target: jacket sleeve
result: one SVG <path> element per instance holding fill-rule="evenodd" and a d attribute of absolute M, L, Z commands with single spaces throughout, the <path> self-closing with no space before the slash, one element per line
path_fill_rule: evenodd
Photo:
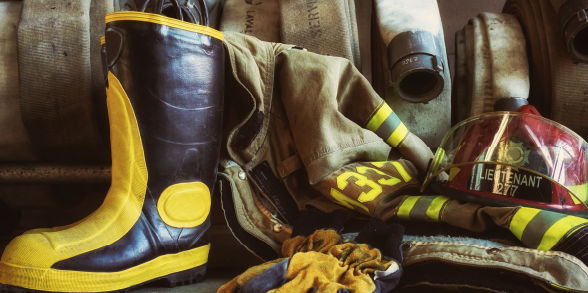
<path fill-rule="evenodd" d="M 340 123 L 330 126 L 326 120 L 344 121 L 349 120 L 361 128 L 373 132 L 390 146 L 396 148 L 404 157 L 410 161 L 422 172 L 426 172 L 429 161 L 433 158 L 433 153 L 420 138 L 411 133 L 389 105 L 377 94 L 370 84 L 348 60 L 341 58 L 320 55 L 301 50 L 292 49 L 282 53 L 278 59 L 277 73 L 278 91 L 284 103 L 293 130 L 304 128 L 305 122 L 309 125 L 306 134 L 312 133 L 314 129 L 329 126 L 329 132 L 333 133 L 345 127 L 352 127 Z M 297 135 L 293 133 L 295 140 Z M 302 116 L 306 121 L 301 120 Z"/>

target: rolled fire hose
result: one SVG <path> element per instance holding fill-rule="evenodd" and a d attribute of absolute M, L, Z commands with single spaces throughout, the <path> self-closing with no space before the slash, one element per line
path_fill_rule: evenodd
<path fill-rule="evenodd" d="M 561 32 L 559 28 L 557 12 L 550 0 L 508 0 L 505 5 L 504 12 L 515 15 L 521 24 L 528 43 L 531 66 L 531 85 L 529 102 L 537 107 L 541 114 L 559 122 L 570 128 L 585 138 L 588 138 L 588 124 L 586 118 L 588 107 L 588 64 L 576 62 L 570 58 L 565 45 L 561 38 Z"/>
<path fill-rule="evenodd" d="M 372 78 L 371 42 L 371 23 L 372 5 L 371 1 L 339 0 L 309 1 L 297 0 L 226 0 L 223 9 L 220 27 L 222 31 L 235 31 L 254 36 L 265 41 L 278 42 L 296 45 L 315 53 L 346 58 L 351 61 L 370 82 Z"/>
<path fill-rule="evenodd" d="M 373 73 L 372 68 L 372 17 L 373 5 L 372 1 L 364 1 L 358 0 L 355 1 L 356 19 L 361 21 L 357 21 L 358 36 L 360 53 L 360 63 L 358 68 L 364 77 L 372 84 L 372 77 Z"/>
<path fill-rule="evenodd" d="M 2 131 L 0 137 L 0 162 L 13 161 L 27 161 L 34 160 L 35 158 L 31 142 L 27 131 L 22 122 L 19 101 L 19 76 L 17 58 L 17 28 L 22 7 L 22 1 L 1 1 L 0 7 L 0 90 L 0 124 Z"/>
<path fill-rule="evenodd" d="M 388 51 L 388 59 L 391 77 L 391 82 L 397 95 L 401 98 L 411 102 L 426 102 L 439 96 L 445 87 L 445 74 L 448 70 L 448 66 L 444 43 L 444 38 L 438 6 L 435 0 L 376 0 L 376 13 L 380 33 Z"/>
<path fill-rule="evenodd" d="M 99 84 L 103 75 L 99 52 L 99 25 L 94 22 L 103 23 L 103 18 L 98 15 L 112 8 L 112 0 L 75 0 L 71 1 L 49 0 L 24 0 L 20 23 L 18 27 L 18 68 L 20 76 L 20 92 L 22 116 L 30 137 L 43 159 L 65 161 L 103 161 L 107 159 L 106 148 L 98 129 L 95 108 L 96 103 L 105 103 L 98 97 L 94 98 L 93 93 L 103 93 L 103 86 L 99 89 Z"/>
<path fill-rule="evenodd" d="M 222 12 L 220 27 L 221 31 L 231 31 L 238 32 L 254 36 L 265 41 L 276 42 L 280 42 L 280 19 L 279 4 L 278 0 L 226 0 Z"/>
<path fill-rule="evenodd" d="M 108 116 L 106 101 L 104 70 L 101 51 L 102 47 L 100 39 L 104 35 L 105 27 L 104 16 L 109 13 L 113 12 L 115 4 L 121 0 L 91 0 L 90 13 L 90 50 L 91 72 L 91 97 L 93 101 L 93 110 L 91 119 L 95 120 L 99 134 L 98 140 L 106 143 L 105 150 L 109 151 L 107 145 L 110 139 L 109 133 Z M 104 150 L 98 150 L 101 154 Z M 105 159 L 109 159 L 107 155 Z"/>
<path fill-rule="evenodd" d="M 588 0 L 551 0 L 552 4 L 555 10 L 558 11 L 559 22 L 562 36 L 569 54 L 574 61 L 588 63 Z"/>
<path fill-rule="evenodd" d="M 493 111 L 496 101 L 505 98 L 514 98 L 527 99 L 529 94 L 529 69 L 526 50 L 526 45 L 520 24 L 514 16 L 507 14 L 483 13 L 471 19 L 464 28 L 456 33 L 456 66 L 454 86 L 453 114 L 454 122 L 458 122 L 477 114 Z"/>
<path fill-rule="evenodd" d="M 297 0 L 279 0 L 280 5 L 281 23 L 281 41 L 284 43 L 298 45 L 312 52 L 327 55 L 343 57 L 349 60 L 360 70 L 362 66 L 361 63 L 360 48 L 357 19 L 355 7 L 355 0 L 327 0 L 319 1 Z"/>
<path fill-rule="evenodd" d="M 451 80 L 447 58 L 444 36 L 439 9 L 436 0 L 378 0 L 374 2 L 379 30 L 373 34 L 373 86 L 385 99 L 406 125 L 410 131 L 426 142 L 429 147 L 436 148 L 451 125 Z"/>

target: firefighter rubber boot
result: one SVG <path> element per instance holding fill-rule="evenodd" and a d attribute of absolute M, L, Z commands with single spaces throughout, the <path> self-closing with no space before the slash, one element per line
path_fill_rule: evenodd
<path fill-rule="evenodd" d="M 55 229 L 39 229 L 27 232 L 11 241 L 5 250 L 0 261 L 0 291 L 98 292 L 117 291 L 160 279 L 170 285 L 196 281 L 205 274 L 210 244 L 207 231 L 210 226 L 211 193 L 215 179 L 220 147 L 223 100 L 224 60 L 222 33 L 208 27 L 156 14 L 132 11 L 112 13 L 106 16 L 107 97 L 112 153 L 112 182 L 103 204 L 92 214 L 75 224 Z"/>

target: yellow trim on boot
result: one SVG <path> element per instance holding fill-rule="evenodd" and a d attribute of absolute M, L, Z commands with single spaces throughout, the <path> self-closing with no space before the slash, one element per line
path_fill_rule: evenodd
<path fill-rule="evenodd" d="M 166 188 L 161 194 L 157 204 L 158 213 L 162 219 L 167 225 L 178 228 L 193 228 L 203 223 L 206 219 L 210 211 L 211 203 L 211 196 L 210 191 L 207 185 L 201 182 L 188 182 L 186 183 L 180 183 L 172 185 Z"/>
<path fill-rule="evenodd" d="M 191 23 L 157 14 L 148 13 L 132 11 L 122 11 L 108 14 L 104 17 L 106 23 L 117 21 L 135 21 L 148 22 L 163 25 L 210 36 L 222 41 L 223 39 L 223 33 L 210 27 Z"/>
<path fill-rule="evenodd" d="M 47 268 L 34 268 L 8 264 L 0 263 L 0 274 L 2 278 L 12 280 L 18 284 L 27 284 L 27 286 L 19 286 L 29 289 L 56 292 L 102 292 L 113 291 L 123 289 L 178 272 L 190 269 L 206 264 L 208 260 L 208 256 L 210 245 L 208 244 L 190 250 L 184 251 L 174 254 L 162 255 L 152 260 L 122 271 L 116 272 L 92 272 L 70 271 Z"/>
<path fill-rule="evenodd" d="M 74 225 L 66 226 L 55 229 L 45 229 L 28 232 L 12 240 L 5 249 L 0 262 L 0 283 L 19 287 L 32 288 L 33 283 L 41 286 L 33 289 L 48 291 L 52 283 L 44 281 L 45 275 L 39 273 L 49 270 L 55 263 L 111 244 L 122 238 L 132 227 L 140 216 L 144 200 L 148 176 L 139 129 L 131 103 L 122 86 L 116 77 L 109 71 L 108 76 L 107 100 L 111 131 L 112 165 L 112 183 L 103 203 L 97 210 L 83 220 Z M 56 275 L 64 271 L 55 271 Z M 80 280 L 72 279 L 73 283 Z"/>

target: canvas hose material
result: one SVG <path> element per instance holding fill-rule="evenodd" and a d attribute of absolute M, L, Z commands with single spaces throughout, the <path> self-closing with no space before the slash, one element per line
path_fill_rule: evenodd
<path fill-rule="evenodd" d="M 238 32 L 254 36 L 265 41 L 280 42 L 280 12 L 278 0 L 226 0 L 223 7 L 220 23 L 220 27 L 221 31 L 227 31 Z"/>
<path fill-rule="evenodd" d="M 2 1 L 0 4 L 0 14 L 2 18 L 0 25 L 0 38 L 4 44 L 0 47 L 0 87 L 2 90 L 0 94 L 0 124 L 3 130 L 0 139 L 0 161 L 29 161 L 35 158 L 33 150 L 33 146 L 30 140 L 29 135 L 22 121 L 19 100 L 20 93 L 19 82 L 19 76 L 17 56 L 17 29 L 20 18 L 20 13 L 23 3 L 20 1 Z"/>
<path fill-rule="evenodd" d="M 443 30 L 437 2 L 428 0 L 410 1 L 401 1 L 382 0 L 374 2 L 374 8 L 377 28 L 372 36 L 373 42 L 373 86 L 413 133 L 423 140 L 429 147 L 436 147 L 441 141 L 443 134 L 451 127 L 451 78 L 447 58 Z"/>
<path fill-rule="evenodd" d="M 228 0 L 223 7 L 221 26 L 221 30 L 238 32 L 254 36 L 264 41 L 277 42 L 295 45 L 315 53 L 346 58 L 351 61 L 370 82 L 372 77 L 371 66 L 371 1 L 356 1 L 352 0 L 338 1 L 260 0 L 243 1 L 239 0 Z"/>
<path fill-rule="evenodd" d="M 468 24 L 460 31 L 456 32 L 456 77 L 454 85 L 455 94 L 453 104 L 453 118 L 455 123 L 475 115 L 493 111 L 496 101 L 503 98 L 514 98 L 527 99 L 529 95 L 529 67 L 527 59 L 526 44 L 522 30 L 516 18 L 508 14 L 483 13 L 469 20 Z"/>
<path fill-rule="evenodd" d="M 96 1 L 78 0 L 72 1 L 41 0 L 37 1 L 23 1 L 23 5 L 20 23 L 18 27 L 18 69 L 20 76 L 20 92 L 22 116 L 33 143 L 43 158 L 51 160 L 72 161 L 105 161 L 106 147 L 100 136 L 96 119 L 97 103 L 104 103 L 103 98 L 96 102 L 103 94 L 103 89 L 98 89 L 103 75 L 99 60 L 99 25 L 95 22 L 111 8 L 113 4 L 107 5 L 108 1 Z M 102 93 L 98 97 L 93 93 Z"/>
<path fill-rule="evenodd" d="M 504 12 L 515 15 L 522 26 L 528 44 L 531 68 L 531 86 L 529 100 L 530 104 L 535 105 L 541 114 L 561 123 L 570 128 L 584 138 L 588 137 L 588 124 L 585 117 L 588 112 L 588 104 L 586 100 L 588 96 L 588 63 L 575 63 L 568 54 L 565 44 L 562 39 L 556 11 L 550 0 L 510 0 L 505 3 Z"/>
<path fill-rule="evenodd" d="M 356 65 L 364 77 L 371 83 L 373 78 L 372 65 L 372 23 L 373 17 L 372 13 L 373 9 L 373 1 L 355 1 L 355 12 L 357 20 L 358 37 L 360 54 L 360 63 Z"/>
<path fill-rule="evenodd" d="M 289 44 L 293 44 L 304 48 L 316 53 L 333 56 L 343 57 L 351 61 L 359 69 L 361 69 L 361 61 L 358 34 L 358 25 L 355 8 L 355 0 L 335 0 L 317 1 L 295 0 L 279 0 L 280 6 L 281 27 L 280 25 L 281 42 Z"/>

